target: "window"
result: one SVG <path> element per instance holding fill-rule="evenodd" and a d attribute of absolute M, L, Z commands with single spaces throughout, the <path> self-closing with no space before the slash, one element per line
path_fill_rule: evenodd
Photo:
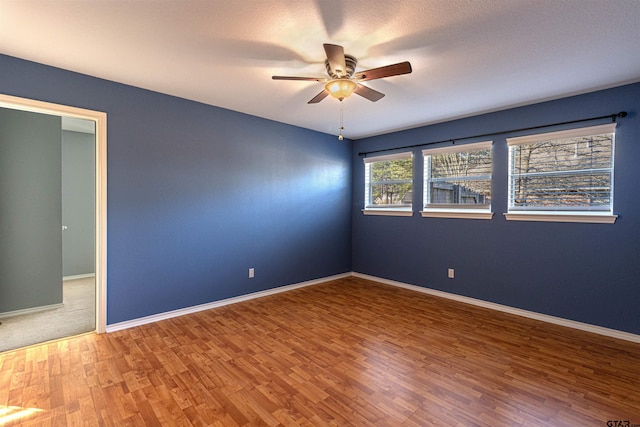
<path fill-rule="evenodd" d="M 366 214 L 395 215 L 412 215 L 413 166 L 413 157 L 411 152 L 367 158 L 364 159 L 365 167 L 365 209 L 362 211 Z"/>
<path fill-rule="evenodd" d="M 423 209 L 421 213 L 423 217 L 443 217 L 481 219 L 489 219 L 493 216 L 491 212 L 492 158 L 492 141 L 423 150 L 424 160 L 424 198 Z"/>
<path fill-rule="evenodd" d="M 582 222 L 614 222 L 616 218 L 613 214 L 613 171 L 615 124 L 604 125 L 507 139 L 509 147 L 509 202 L 507 219 Z"/>

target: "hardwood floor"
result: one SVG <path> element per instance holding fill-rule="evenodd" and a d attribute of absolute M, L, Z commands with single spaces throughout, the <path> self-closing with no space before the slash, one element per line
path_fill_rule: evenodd
<path fill-rule="evenodd" d="M 75 426 L 385 426 L 606 426 L 608 420 L 629 420 L 631 425 L 640 423 L 640 345 L 485 309 L 356 278 L 347 278 L 108 334 L 82 336 L 0 354 L 0 425 Z"/>

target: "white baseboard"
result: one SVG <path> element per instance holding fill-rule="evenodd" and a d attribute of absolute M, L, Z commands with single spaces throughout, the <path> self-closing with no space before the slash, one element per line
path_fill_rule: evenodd
<path fill-rule="evenodd" d="M 73 275 L 69 276 L 65 276 L 63 277 L 63 281 L 67 281 L 83 279 L 88 278 L 95 277 L 95 273 L 89 273 L 87 274 Z"/>
<path fill-rule="evenodd" d="M 9 312 L 0 313 L 0 319 L 3 319 L 22 315 L 38 313 L 39 312 L 51 310 L 63 307 L 64 305 L 63 303 L 54 304 L 30 308 L 26 309 L 17 310 Z"/>
<path fill-rule="evenodd" d="M 113 324 L 107 325 L 106 332 L 113 332 L 158 321 L 245 301 L 326 282 L 352 276 L 435 296 L 449 299 L 464 303 L 520 316 L 605 336 L 633 342 L 640 343 L 640 335 L 552 316 L 490 302 L 396 281 L 354 272 L 351 272 L 266 290 L 253 293 L 171 311 Z M 0 314 L 1 319 L 5 314 Z"/>
<path fill-rule="evenodd" d="M 107 333 L 121 330 L 154 322 L 206 310 L 249 300 L 289 291 L 304 287 L 323 283 L 329 281 L 349 277 L 353 274 L 351 272 L 318 279 L 284 286 L 221 300 L 171 311 L 113 324 L 107 325 L 106 330 Z"/>
<path fill-rule="evenodd" d="M 418 286 L 354 272 L 353 276 L 378 282 L 419 292 L 453 300 L 481 307 L 504 312 L 567 327 L 633 342 L 640 343 L 640 335 L 630 333 L 589 324 L 566 319 L 534 312 L 476 299 Z"/>

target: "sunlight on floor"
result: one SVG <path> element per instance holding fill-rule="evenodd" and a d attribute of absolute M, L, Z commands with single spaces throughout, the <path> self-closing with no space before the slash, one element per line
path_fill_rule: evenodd
<path fill-rule="evenodd" d="M 25 408 L 14 406 L 0 406 L 0 426 L 8 423 L 14 421 L 29 417 L 44 410 L 35 408 Z"/>

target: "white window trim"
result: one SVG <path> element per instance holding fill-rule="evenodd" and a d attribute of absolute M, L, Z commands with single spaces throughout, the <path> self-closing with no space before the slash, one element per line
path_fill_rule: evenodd
<path fill-rule="evenodd" d="M 513 210 L 504 214 L 506 220 L 513 221 L 561 222 L 586 223 L 613 224 L 618 217 L 610 211 L 600 212 L 587 212 L 571 211 L 559 212 L 528 210 L 519 211 Z M 615 134 L 616 128 L 616 123 L 607 124 L 552 132 L 515 137 L 506 139 L 508 146 L 513 146 L 543 142 L 556 139 L 561 139 L 576 138 L 611 133 Z M 611 190 L 613 196 L 613 182 Z"/>
<path fill-rule="evenodd" d="M 494 213 L 490 211 L 486 210 L 474 209 L 461 209 L 457 210 L 447 209 L 440 209 L 430 208 L 432 209 L 424 210 L 420 211 L 422 217 L 441 218 L 473 219 L 481 219 L 488 220 L 492 219 Z"/>
<path fill-rule="evenodd" d="M 393 216 L 403 216 L 407 217 L 413 215 L 413 206 L 409 207 L 404 207 L 399 206 L 395 207 L 371 207 L 362 209 L 363 214 L 368 215 Z M 409 159 L 413 159 L 413 151 L 397 153 L 386 155 L 367 157 L 363 159 L 364 164 L 366 164 L 394 160 Z M 416 177 L 412 177 L 412 181 L 414 181 Z M 365 189 L 366 192 L 369 189 Z"/>
<path fill-rule="evenodd" d="M 386 208 L 382 209 L 378 208 L 370 208 L 368 209 L 362 209 L 363 214 L 368 215 L 391 216 L 401 216 L 408 217 L 413 216 L 413 209 L 390 208 Z"/>
<path fill-rule="evenodd" d="M 401 152 L 403 153 L 398 153 L 386 155 L 367 157 L 363 158 L 364 164 L 371 163 L 380 162 L 394 160 L 407 159 L 413 157 L 413 152 Z"/>
<path fill-rule="evenodd" d="M 610 224 L 614 224 L 618 216 L 608 213 L 590 213 L 578 214 L 574 212 L 566 212 L 568 213 L 559 212 L 549 213 L 551 212 L 528 211 L 526 212 L 516 212 L 504 213 L 506 220 L 515 221 L 526 221 L 549 222 L 562 222 L 585 223 Z"/>
<path fill-rule="evenodd" d="M 491 210 L 491 206 L 482 209 L 466 208 L 424 208 L 424 193 L 422 203 L 424 209 L 420 211 L 421 217 L 440 218 L 469 219 L 480 219 L 491 220 L 494 214 Z M 451 146 L 426 149 L 422 150 L 423 157 L 445 153 L 463 152 L 492 149 L 493 141 L 484 141 L 481 142 Z M 423 188 L 426 188 L 428 179 L 424 170 L 423 173 Z M 426 160 L 424 164 L 426 168 Z"/>
<path fill-rule="evenodd" d="M 441 147 L 426 149 L 422 150 L 423 156 L 436 154 L 456 152 L 476 151 L 478 150 L 491 149 L 494 141 L 484 141 L 475 143 L 454 145 L 445 147 Z"/>
<path fill-rule="evenodd" d="M 540 134 L 536 134 L 518 137 L 507 138 L 507 145 L 511 146 L 535 143 L 558 139 L 563 139 L 576 138 L 611 133 L 615 133 L 616 123 L 573 129 Z"/>

